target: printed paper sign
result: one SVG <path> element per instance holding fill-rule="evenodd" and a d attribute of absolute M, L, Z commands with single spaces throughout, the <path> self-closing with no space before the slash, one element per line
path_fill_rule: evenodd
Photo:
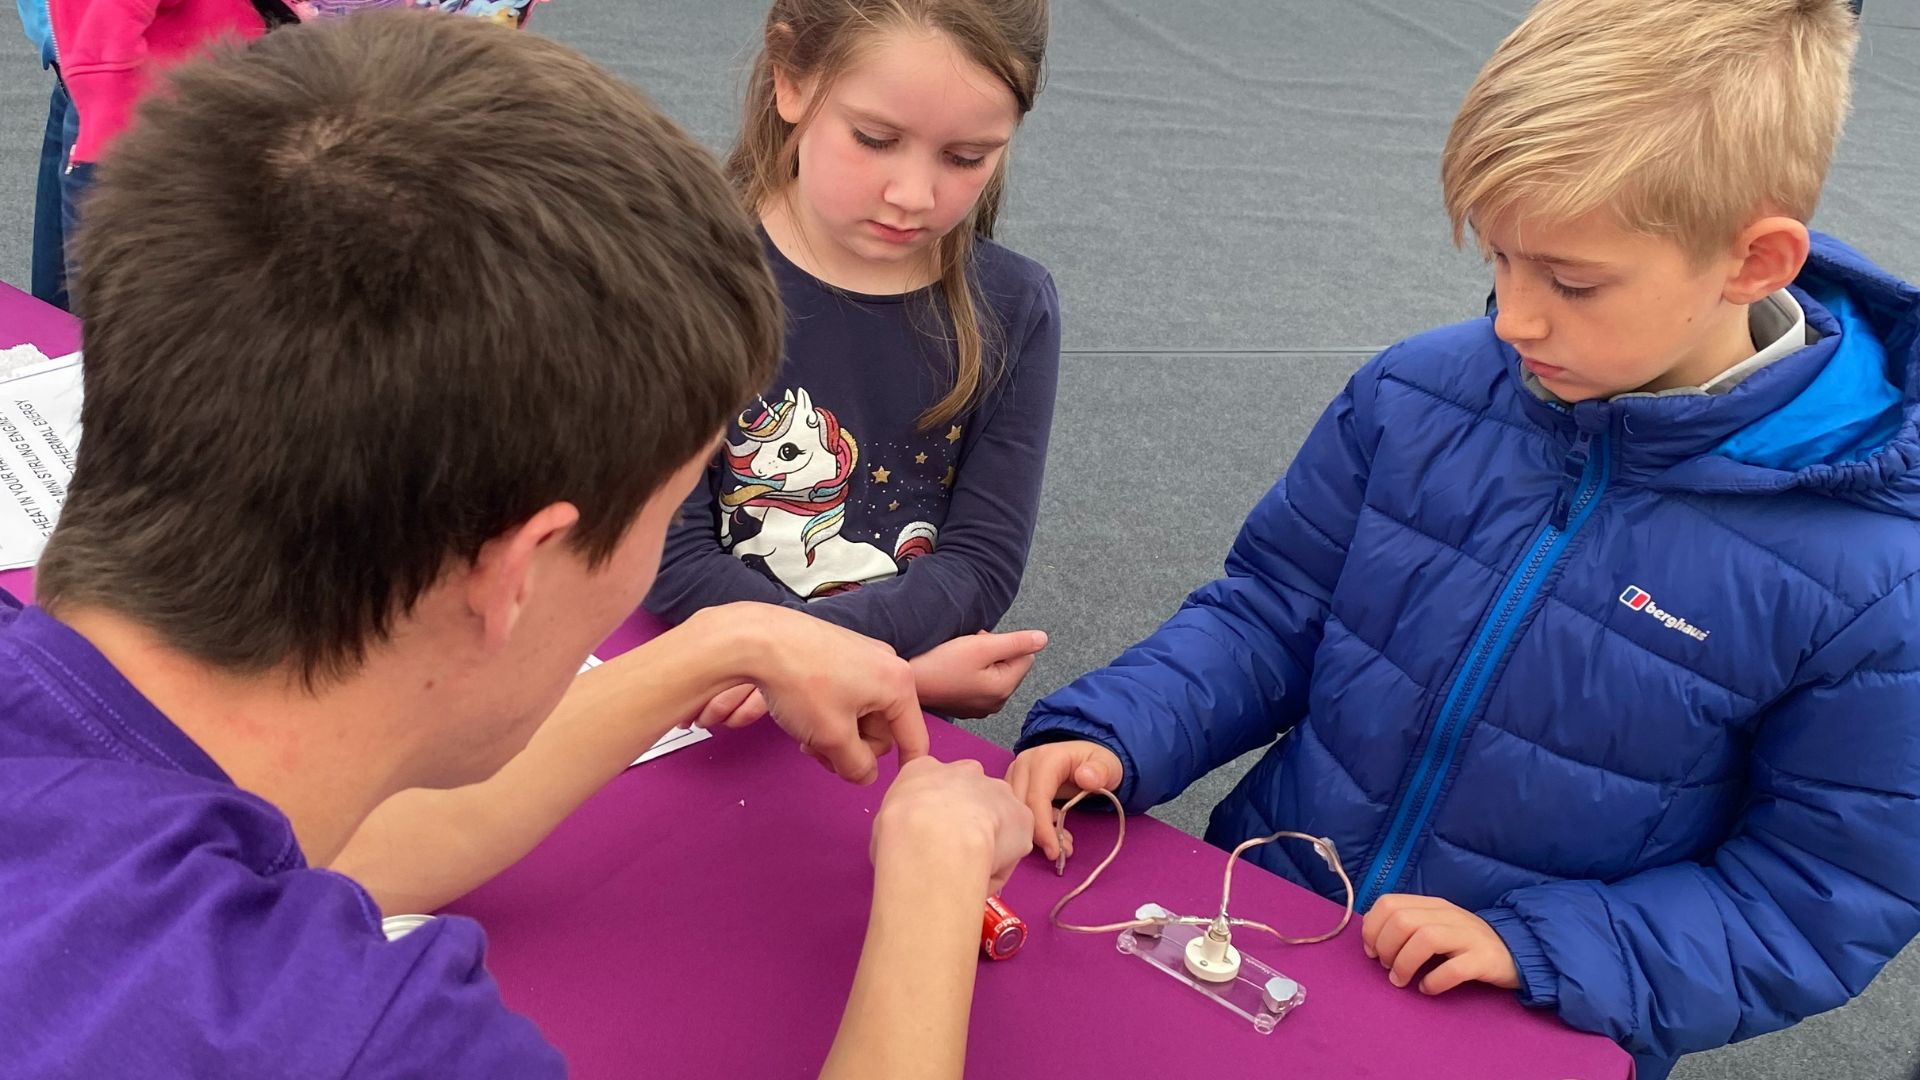
<path fill-rule="evenodd" d="M 79 353 L 24 368 L 0 381 L 0 569 L 30 568 L 37 560 L 58 517 L 73 475 L 74 456 L 80 436 L 81 366 Z"/>

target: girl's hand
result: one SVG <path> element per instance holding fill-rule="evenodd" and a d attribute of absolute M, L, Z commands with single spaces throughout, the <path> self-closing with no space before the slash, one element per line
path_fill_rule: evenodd
<path fill-rule="evenodd" d="M 1406 987 L 1424 966 L 1437 957 L 1447 958 L 1418 983 L 1423 994 L 1436 995 L 1473 980 L 1508 989 L 1519 989 L 1517 968 L 1501 936 L 1480 916 L 1439 898 L 1405 894 L 1391 894 L 1381 897 L 1362 922 L 1363 950 L 1389 970 L 1389 978 L 1395 987 Z"/>
<path fill-rule="evenodd" d="M 721 693 L 711 700 L 692 725 L 704 729 L 720 726 L 739 728 L 756 722 L 767 714 L 764 698 L 754 684 L 740 684 Z"/>
<path fill-rule="evenodd" d="M 912 659 L 911 664 L 921 705 L 931 710 L 959 718 L 981 718 L 998 712 L 1031 669 L 1036 654 L 1047 645 L 1046 633 L 1035 630 L 1000 633 L 980 632 L 972 636 L 953 639 Z"/>

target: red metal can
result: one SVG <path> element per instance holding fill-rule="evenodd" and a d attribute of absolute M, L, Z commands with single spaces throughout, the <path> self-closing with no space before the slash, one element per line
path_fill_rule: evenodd
<path fill-rule="evenodd" d="M 1020 950 L 1026 941 L 1028 930 L 1023 920 L 1015 914 L 996 896 L 989 896 L 986 900 L 982 937 L 982 951 L 988 959 L 997 961 L 1010 958 Z"/>

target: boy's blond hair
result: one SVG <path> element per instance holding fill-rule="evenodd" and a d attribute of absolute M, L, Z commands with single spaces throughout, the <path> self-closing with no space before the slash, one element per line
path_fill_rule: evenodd
<path fill-rule="evenodd" d="M 1530 220 L 1563 224 L 1605 207 L 1630 231 L 1671 237 L 1698 256 L 1726 244 L 1759 214 L 1785 214 L 1805 222 L 1813 213 L 1849 105 L 1851 61 L 1858 37 L 1856 20 L 1845 0 L 1543 0 L 1497 49 L 1471 86 L 1451 129 L 1441 165 L 1444 196 L 1457 245 L 1468 227 L 1521 209 Z"/>

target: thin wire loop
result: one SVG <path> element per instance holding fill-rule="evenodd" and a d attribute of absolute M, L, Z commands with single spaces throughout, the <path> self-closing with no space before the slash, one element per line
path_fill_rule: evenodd
<path fill-rule="evenodd" d="M 1352 882 L 1342 865 L 1336 848 L 1330 839 L 1294 832 L 1282 831 L 1243 842 L 1229 856 L 1224 874 L 1219 916 L 1233 926 L 1242 926 L 1264 932 L 1287 944 L 1302 945 L 1323 942 L 1338 936 L 1348 925 L 1353 915 L 1355 896 Z M 1339 878 L 1347 895 L 1342 918 L 1330 931 L 1309 937 L 1288 936 L 1259 921 L 1227 917 L 1234 864 L 1246 850 L 1282 839 L 1293 839 L 1309 843 Z M 1067 835 L 1064 823 L 1067 813 L 1090 794 L 1105 796 L 1116 812 L 1116 836 L 1111 850 L 1084 880 L 1061 897 L 1050 911 L 1050 922 L 1059 929 L 1082 933 L 1106 933 L 1175 925 L 1209 925 L 1215 920 L 1209 917 L 1173 916 L 1166 918 L 1142 918 L 1102 925 L 1082 925 L 1065 922 L 1061 916 L 1068 904 L 1088 889 L 1116 858 L 1124 842 L 1126 815 L 1120 801 L 1112 791 L 1103 788 L 1078 792 L 1055 811 L 1054 828 L 1063 845 Z"/>

